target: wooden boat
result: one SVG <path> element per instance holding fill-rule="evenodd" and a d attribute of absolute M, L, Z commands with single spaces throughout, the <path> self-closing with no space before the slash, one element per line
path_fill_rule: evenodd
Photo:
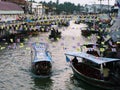
<path fill-rule="evenodd" d="M 47 51 L 47 45 L 44 43 L 33 43 L 32 46 L 31 57 L 32 61 L 31 59 L 32 67 L 33 74 L 34 73 L 37 75 L 45 75 L 43 76 L 48 75 L 51 73 L 52 65 L 52 59 L 49 51 Z"/>
<path fill-rule="evenodd" d="M 89 28 L 85 27 L 84 27 L 82 28 L 81 29 L 81 34 L 86 37 L 90 36 L 91 34 L 91 32 Z"/>
<path fill-rule="evenodd" d="M 76 21 L 75 19 L 75 24 L 80 24 L 81 22 L 81 17 L 77 17 Z"/>
<path fill-rule="evenodd" d="M 52 31 L 51 29 L 51 32 L 49 36 L 49 39 L 57 41 L 56 40 L 60 38 L 61 38 L 61 32 L 60 32 L 57 30 L 53 29 Z"/>
<path fill-rule="evenodd" d="M 98 44 L 91 43 L 87 43 L 89 44 L 84 44 L 80 46 L 80 48 L 82 52 L 87 52 L 85 53 L 89 54 L 99 57 L 100 55 L 99 48 L 98 50 L 99 46 Z"/>
<path fill-rule="evenodd" d="M 118 68 L 116 67 L 120 61 L 120 59 L 109 58 L 99 57 L 94 56 L 90 54 L 88 54 L 84 52 L 67 52 L 69 53 L 65 53 L 66 57 L 66 61 L 68 62 L 69 61 L 75 76 L 79 79 L 84 81 L 89 84 L 99 87 L 106 89 L 113 90 L 118 90 L 119 87 L 119 90 L 120 90 L 120 82 L 119 84 L 120 76 L 120 68 Z M 71 58 L 71 56 L 76 58 L 72 59 L 74 58 Z M 79 58 L 81 59 L 78 59 Z"/>

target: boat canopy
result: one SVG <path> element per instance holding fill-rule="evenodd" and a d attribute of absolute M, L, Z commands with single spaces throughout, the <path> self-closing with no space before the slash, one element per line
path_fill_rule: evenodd
<path fill-rule="evenodd" d="M 51 58 L 45 53 L 47 52 L 43 53 L 39 52 L 35 52 L 34 62 L 46 61 L 50 61 L 51 63 Z"/>
<path fill-rule="evenodd" d="M 47 61 L 51 61 L 51 57 L 48 53 L 46 44 L 44 43 L 33 43 L 32 46 L 35 52 L 34 61 L 33 62 Z"/>
<path fill-rule="evenodd" d="M 101 64 L 105 63 L 110 62 L 120 61 L 120 59 L 113 58 L 109 58 L 99 57 L 94 56 L 90 54 L 88 54 L 84 52 L 69 52 L 65 53 L 66 57 L 67 55 L 70 56 L 75 56 L 81 58 L 85 58 L 87 60 L 97 64 Z"/>
<path fill-rule="evenodd" d="M 33 50 L 34 49 L 37 53 L 37 51 L 42 52 L 46 51 L 47 49 L 47 45 L 45 43 L 41 43 L 37 42 L 36 43 L 32 43 Z"/>

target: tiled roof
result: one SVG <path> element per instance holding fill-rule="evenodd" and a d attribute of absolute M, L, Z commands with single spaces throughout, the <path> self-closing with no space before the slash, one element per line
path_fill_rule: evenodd
<path fill-rule="evenodd" d="M 12 2 L 17 4 L 24 5 L 26 2 L 26 0 L 0 0 L 3 1 Z"/>
<path fill-rule="evenodd" d="M 23 9 L 21 7 L 14 3 L 8 2 L 0 1 L 0 10 L 7 11 L 23 11 Z"/>

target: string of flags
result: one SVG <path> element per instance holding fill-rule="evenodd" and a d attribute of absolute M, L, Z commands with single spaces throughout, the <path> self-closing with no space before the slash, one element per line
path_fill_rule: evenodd
<path fill-rule="evenodd" d="M 14 43 L 14 41 L 11 37 L 10 42 L 15 44 L 12 45 L 14 46 L 11 46 L 13 48 L 17 48 L 18 46 L 17 45 L 19 42 L 19 47 L 21 48 L 26 47 L 26 50 L 29 50 L 30 48 L 25 46 L 24 43 L 20 43 L 20 39 L 17 39 L 17 43 Z M 77 51 L 81 50 L 79 49 L 80 45 L 79 41 L 78 43 L 75 44 L 77 45 L 72 45 L 70 46 L 74 49 L 77 49 Z M 45 41 L 45 39 L 41 38 L 40 40 L 38 36 L 36 39 L 35 37 L 35 41 L 39 42 L 40 41 Z M 65 48 L 62 48 L 65 50 L 69 48 L 66 46 L 65 47 L 65 42 L 63 42 L 62 41 L 61 46 Z M 5 49 L 6 47 L 1 47 L 1 50 Z M 65 39 L 65 37 L 60 38 L 64 41 Z M 57 45 L 53 44 L 53 48 L 57 47 L 55 46 Z M 28 38 L 23 39 L 26 41 L 28 41 Z M 72 37 L 72 40 L 75 40 L 75 37 Z M 8 44 L 7 41 L 5 44 L 9 45 Z M 46 38 L 47 41 L 50 39 Z M 73 26 L 72 29 L 75 29 Z M 87 38 L 90 39 L 90 37 Z M 56 39 L 59 40 L 59 38 Z M 10 49 L 10 46 L 7 47 L 9 47 Z M 63 30 L 64 30 L 64 29 L 63 28 Z M 30 45 L 29 44 L 29 46 L 30 46 Z M 66 47 L 67 47 L 67 48 L 66 49 Z"/>
<path fill-rule="evenodd" d="M 26 41 L 28 41 L 30 42 L 25 43 L 27 42 L 21 43 L 23 42 L 15 43 L 14 43 L 12 38 L 9 40 L 13 43 L 9 45 L 7 42 L 3 43 L 7 45 L 5 46 L 0 46 L 0 50 L 9 49 L 23 48 L 25 48 L 27 50 L 32 50 L 30 49 L 31 47 L 32 41 L 27 40 L 29 39 L 27 38 L 23 39 Z M 65 43 L 67 43 L 65 41 L 65 37 L 62 37 L 62 42 L 60 44 L 62 48 L 63 46 L 63 50 L 66 50 L 70 48 L 77 49 L 75 50 L 80 51 L 80 42 L 76 42 L 73 46 L 72 44 L 71 47 L 67 47 Z M 43 41 L 41 42 L 49 40 L 48 38 L 42 38 L 36 37 L 35 40 L 37 42 Z M 56 43 L 52 43 L 52 48 L 57 48 Z M 74 42 L 75 38 L 75 37 L 71 37 L 71 38 Z M 51 44 L 50 42 L 49 44 Z M 59 39 L 58 38 L 58 40 L 59 40 Z"/>
<path fill-rule="evenodd" d="M 78 48 L 80 45 L 79 41 L 78 43 L 75 44 L 77 45 L 71 45 L 71 47 L 67 47 L 65 43 L 65 42 L 62 42 L 60 45 L 62 46 L 64 50 L 68 50 L 67 49 L 72 47 L 73 49 L 77 49 L 77 51 L 81 50 Z M 19 41 L 19 46 L 20 48 L 26 47 L 26 51 L 27 50 L 31 50 L 29 49 L 31 48 L 27 47 L 26 46 L 24 43 L 20 43 L 20 40 L 17 40 L 18 43 Z M 14 49 L 15 48 L 17 48 L 17 43 L 14 43 L 15 42 L 14 41 L 11 37 L 10 42 L 12 42 L 13 44 Z M 42 39 L 38 38 L 35 38 L 35 41 L 39 41 L 37 42 L 41 41 L 45 41 L 45 39 L 41 38 Z M 6 49 L 6 47 L 2 46 L 0 46 L 1 51 L 2 50 Z M 57 47 L 55 43 L 53 43 L 52 47 L 55 48 Z M 64 37 L 60 38 L 64 41 L 66 39 Z M 74 41 L 76 38 L 74 37 L 70 38 Z M 104 48 L 101 48 L 100 51 L 103 52 L 104 50 Z M 71 29 L 75 29 L 75 27 L 71 27 Z M 87 39 L 90 39 L 92 37 L 87 37 Z M 98 40 L 100 37 L 101 36 L 97 36 Z M 28 41 L 27 37 L 26 39 L 23 40 Z M 102 42 L 100 43 L 104 45 L 104 42 Z M 7 41 L 5 44 L 8 45 Z M 46 40 L 49 40 L 47 37 Z M 116 36 L 119 37 L 119 35 Z M 56 39 L 59 40 L 59 38 Z M 78 29 L 77 27 L 76 29 Z M 101 29 L 101 31 L 102 31 L 102 30 Z"/>

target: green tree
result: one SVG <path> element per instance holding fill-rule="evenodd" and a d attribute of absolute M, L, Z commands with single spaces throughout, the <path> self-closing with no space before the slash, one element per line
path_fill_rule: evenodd
<path fill-rule="evenodd" d="M 79 4 L 78 5 L 75 5 L 74 3 L 71 3 L 71 2 L 64 2 L 65 3 L 57 4 L 57 3 L 51 1 L 47 3 L 47 2 L 44 1 L 44 2 L 39 2 L 42 3 L 43 5 L 49 7 L 48 13 L 50 11 L 54 10 L 57 14 L 61 14 L 62 12 L 65 12 L 66 14 L 73 14 L 74 11 L 76 11 L 77 13 L 80 13 L 81 11 L 83 11 L 84 7 Z M 54 9 L 55 9 L 55 10 Z"/>

